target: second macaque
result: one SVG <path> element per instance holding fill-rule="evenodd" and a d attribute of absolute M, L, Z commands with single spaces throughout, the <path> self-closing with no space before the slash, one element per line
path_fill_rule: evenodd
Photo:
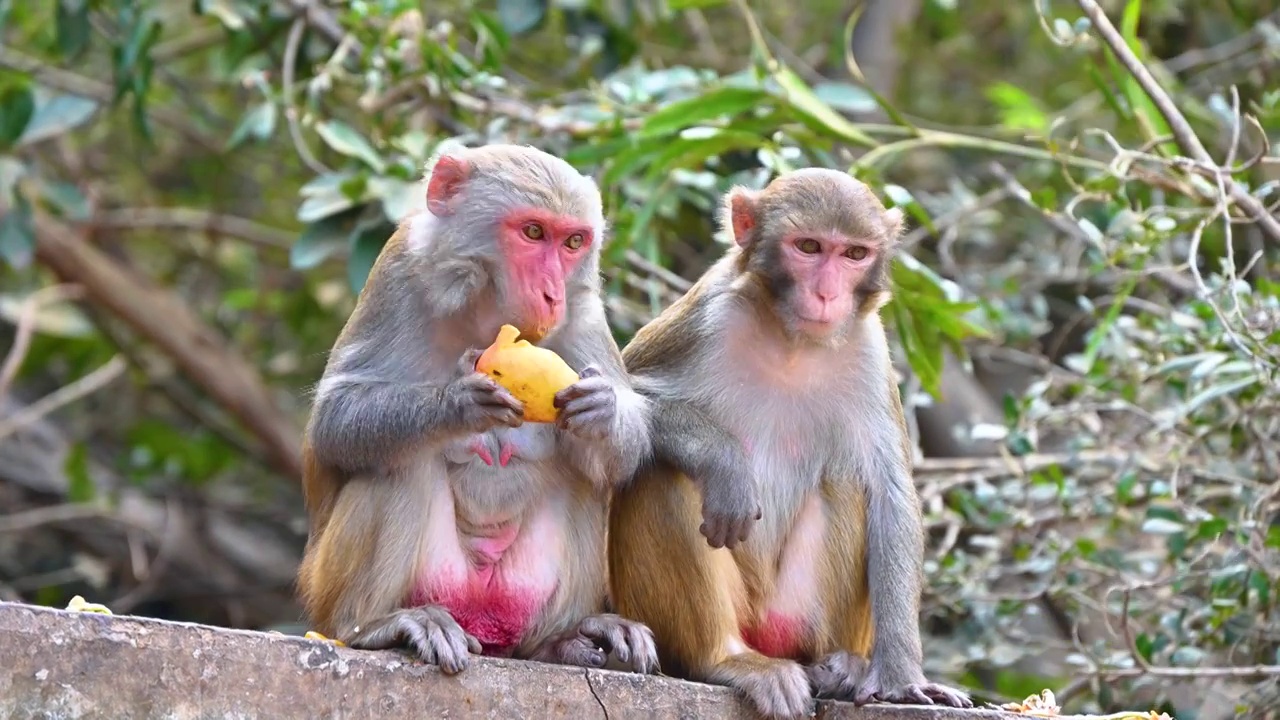
<path fill-rule="evenodd" d="M 726 254 L 684 296 L 637 333 L 623 354 L 636 388 L 650 400 L 653 462 L 615 496 L 610 517 L 609 571 L 616 611 L 653 629 L 664 672 L 737 688 L 768 718 L 798 718 L 810 712 L 813 697 L 972 707 L 968 695 L 924 678 L 918 616 L 924 547 L 920 503 L 913 482 L 910 446 L 879 309 L 890 299 L 890 260 L 903 223 L 900 210 L 886 210 L 867 186 L 836 170 L 806 169 L 783 175 L 758 192 L 735 187 L 724 200 L 723 225 L 734 241 Z M 718 508 L 734 520 L 727 535 L 708 534 L 705 519 Z"/>

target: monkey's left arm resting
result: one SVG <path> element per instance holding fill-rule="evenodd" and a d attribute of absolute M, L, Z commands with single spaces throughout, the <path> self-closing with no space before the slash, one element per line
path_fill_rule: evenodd
<path fill-rule="evenodd" d="M 648 401 L 634 390 L 619 368 L 600 369 L 600 365 L 591 365 L 584 369 L 578 382 L 557 394 L 554 404 L 561 409 L 557 424 L 558 441 L 576 467 L 598 484 L 612 486 L 624 483 L 632 477 L 649 448 Z"/>

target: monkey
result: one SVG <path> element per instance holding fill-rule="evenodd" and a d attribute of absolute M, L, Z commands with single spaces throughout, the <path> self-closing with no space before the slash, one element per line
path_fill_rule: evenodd
<path fill-rule="evenodd" d="M 315 629 L 356 649 L 404 648 L 450 675 L 464 671 L 476 654 L 600 668 L 611 658 L 637 673 L 658 671 L 652 633 L 642 624 L 607 612 L 605 540 L 608 495 L 615 484 L 630 477 L 648 447 L 647 401 L 632 389 L 603 309 L 598 261 L 606 228 L 598 187 L 564 160 L 532 147 L 498 144 L 440 148 L 425 172 L 425 207 L 404 217 L 381 251 L 327 359 L 304 433 L 304 502 L 311 525 L 296 583 L 303 609 Z M 555 423 L 525 423 L 523 403 L 475 367 L 478 356 L 508 322 L 529 342 L 555 350 L 579 375 L 579 380 L 555 395 Z"/>
<path fill-rule="evenodd" d="M 735 688 L 765 717 L 792 718 L 809 713 L 814 698 L 973 707 L 968 694 L 925 679 L 918 616 L 923 579 L 924 536 L 921 505 L 912 477 L 912 454 L 880 309 L 891 299 L 890 264 L 904 224 L 901 209 L 886 209 L 867 185 L 835 169 L 805 168 L 779 175 L 759 191 L 736 185 L 724 197 L 717 219 L 728 249 L 687 292 L 636 333 L 622 352 L 635 389 L 650 400 L 650 453 L 633 478 L 614 494 L 609 516 L 609 579 L 615 611 L 652 629 L 664 673 Z M 730 549 L 699 539 L 699 492 L 739 493 L 753 488 L 763 515 L 746 523 L 751 535 Z"/>

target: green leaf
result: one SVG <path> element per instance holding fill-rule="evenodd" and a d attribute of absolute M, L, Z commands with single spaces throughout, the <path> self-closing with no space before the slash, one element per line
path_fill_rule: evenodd
<path fill-rule="evenodd" d="M 12 146 L 24 132 L 34 113 L 35 107 L 34 97 L 30 88 L 23 84 L 16 84 L 10 86 L 0 94 L 0 148 L 6 149 Z"/>
<path fill-rule="evenodd" d="M 340 186 L 327 188 L 307 197 L 298 209 L 297 220 L 307 223 L 313 222 L 350 209 L 356 205 L 356 201 L 342 191 Z"/>
<path fill-rule="evenodd" d="M 728 0 L 667 0 L 668 6 L 673 10 L 678 10 L 693 9 L 715 7 L 725 4 Z"/>
<path fill-rule="evenodd" d="M 512 35 L 520 35 L 535 29 L 542 21 L 546 13 L 548 0 L 498 0 L 497 11 L 499 21 L 505 30 Z"/>
<path fill-rule="evenodd" d="M 722 131 L 711 128 L 705 128 L 711 132 L 701 136 L 696 133 L 685 133 L 694 137 L 683 137 L 667 144 L 664 149 L 653 157 L 650 173 L 650 179 L 657 179 L 656 175 L 669 172 L 677 168 L 690 168 L 699 165 L 709 158 L 719 156 L 733 149 L 752 149 L 760 147 L 767 143 L 768 139 L 756 134 L 731 131 Z"/>
<path fill-rule="evenodd" d="M 672 103 L 656 111 L 646 119 L 637 133 L 638 137 L 646 139 L 669 134 L 726 115 L 735 115 L 755 107 L 769 96 L 762 91 L 748 88 L 721 86 L 701 95 Z"/>
<path fill-rule="evenodd" d="M 1049 118 L 1040 105 L 1038 100 L 1022 89 L 1010 83 L 1001 81 L 993 84 L 986 89 L 986 95 L 1000 110 L 1002 124 L 1009 128 L 1045 132 L 1049 124 Z"/>
<path fill-rule="evenodd" d="M 73 95 L 55 95 L 37 104 L 35 111 L 18 141 L 18 145 L 28 145 L 69 132 L 89 121 L 100 106 L 99 102 Z"/>
<path fill-rule="evenodd" d="M 42 198 L 56 209 L 61 216 L 73 221 L 80 222 L 88 221 L 92 213 L 88 198 L 82 193 L 76 185 L 66 182 L 46 180 L 40 183 L 39 187 Z"/>
<path fill-rule="evenodd" d="M 277 120 L 277 107 L 272 101 L 266 101 L 254 107 L 246 114 L 233 132 L 226 145 L 226 149 L 230 150 L 241 144 L 245 139 L 252 137 L 258 140 L 266 140 L 274 131 Z"/>
<path fill-rule="evenodd" d="M 64 462 L 63 469 L 68 478 L 68 499 L 74 503 L 91 503 L 96 497 L 97 491 L 89 472 L 87 447 L 85 443 L 76 443 L 70 449 Z"/>
<path fill-rule="evenodd" d="M 55 15 L 56 43 L 65 61 L 77 60 L 88 47 L 91 29 L 89 18 L 89 4 L 87 0 L 58 0 Z"/>
<path fill-rule="evenodd" d="M 339 153 L 362 160 L 376 171 L 382 172 L 385 166 L 384 162 L 369 142 L 356 130 L 343 122 L 336 120 L 327 120 L 316 125 L 316 129 L 326 144 Z"/>
<path fill-rule="evenodd" d="M 305 270 L 316 266 L 331 257 L 348 243 L 358 211 L 352 211 L 325 217 L 309 224 L 290 248 L 290 268 L 297 270 Z"/>
<path fill-rule="evenodd" d="M 1141 528 L 1142 532 L 1157 535 L 1171 535 L 1183 532 L 1186 529 L 1184 524 L 1173 520 L 1159 517 L 1149 517 L 1143 523 Z"/>
<path fill-rule="evenodd" d="M 816 131 L 865 147 L 875 147 L 880 144 L 821 100 L 801 78 L 788 68 L 780 67 L 773 76 L 785 93 L 788 102 L 806 124 Z"/>
<path fill-rule="evenodd" d="M 1181 409 L 1181 414 L 1186 415 L 1194 412 L 1210 402 L 1220 398 L 1233 395 L 1245 389 L 1261 382 L 1262 378 L 1260 374 L 1256 374 L 1238 380 L 1213 386 L 1199 393 L 1188 401 Z"/>
<path fill-rule="evenodd" d="M 350 251 L 348 262 L 348 278 L 353 292 L 360 292 L 385 243 L 395 228 L 382 221 L 366 221 L 358 225 L 349 237 Z"/>
<path fill-rule="evenodd" d="M 878 106 L 875 97 L 865 89 L 851 83 L 843 82 L 826 81 L 813 85 L 814 95 L 834 109 L 852 113 L 866 113 L 874 111 Z"/>
<path fill-rule="evenodd" d="M 36 241 L 29 203 L 20 195 L 15 195 L 13 202 L 6 213 L 0 219 L 0 258 L 14 268 L 21 269 L 28 267 L 33 257 Z"/>

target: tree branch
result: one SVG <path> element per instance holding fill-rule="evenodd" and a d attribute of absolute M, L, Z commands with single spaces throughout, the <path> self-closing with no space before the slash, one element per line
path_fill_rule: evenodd
<path fill-rule="evenodd" d="M 1097 30 L 1098 34 L 1143 89 L 1171 128 L 1175 141 L 1183 152 L 1198 162 L 1211 166 L 1217 165 L 1175 104 L 1146 67 L 1128 47 L 1126 42 L 1095 0 L 1077 0 L 1078 4 Z M 1272 241 L 1280 244 L 1280 221 L 1268 213 L 1264 205 L 1233 179 L 1224 177 L 1231 198 L 1246 211 L 1251 220 L 1255 221 Z M 1221 169 L 1220 173 L 1225 175 L 1229 170 Z"/>

